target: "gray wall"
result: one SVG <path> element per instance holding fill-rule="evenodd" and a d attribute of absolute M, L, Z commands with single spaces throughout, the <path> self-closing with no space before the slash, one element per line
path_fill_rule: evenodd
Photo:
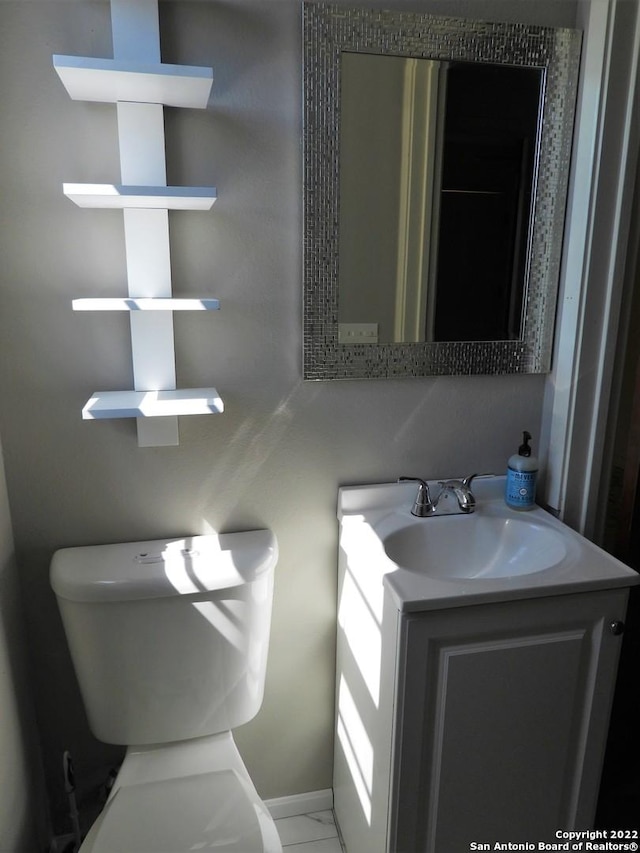
<path fill-rule="evenodd" d="M 60 759 L 64 748 L 73 752 L 79 784 L 87 786 L 120 751 L 97 743 L 88 732 L 47 575 L 52 551 L 65 546 L 269 526 L 281 542 L 265 705 L 255 720 L 237 732 L 237 740 L 261 795 L 269 798 L 331 786 L 336 555 L 336 491 L 339 484 L 391 480 L 402 474 L 442 477 L 481 471 L 502 472 L 525 427 L 539 436 L 544 378 L 510 376 L 355 382 L 304 383 L 301 379 L 301 97 L 300 10 L 296 0 L 162 2 L 163 60 L 214 66 L 214 97 L 208 112 L 165 110 L 170 184 L 216 184 L 219 198 L 212 212 L 171 214 L 174 291 L 221 298 L 220 314 L 176 315 L 177 371 L 181 387 L 216 385 L 226 403 L 224 415 L 181 419 L 178 448 L 138 449 L 133 421 L 82 422 L 79 411 L 92 391 L 132 387 L 127 319 L 119 315 L 72 314 L 69 301 L 76 296 L 125 294 L 123 222 L 118 212 L 80 210 L 62 196 L 62 181 L 118 182 L 115 107 L 70 101 L 51 66 L 51 53 L 110 56 L 109 10 L 107 2 L 0 2 L 0 202 L 2 217 L 0 232 L 0 427 L 28 627 L 45 761 L 55 808 L 61 810 Z M 571 25 L 574 5 L 561 2 L 446 2 L 410 5 L 454 13 L 475 11 L 477 16 Z"/>
<path fill-rule="evenodd" d="M 2 453 L 0 445 L 0 778 L 0 853 L 13 853 L 43 848 L 46 835 L 47 814 L 41 781 L 42 772 L 39 759 L 24 650 L 22 617 Z"/>

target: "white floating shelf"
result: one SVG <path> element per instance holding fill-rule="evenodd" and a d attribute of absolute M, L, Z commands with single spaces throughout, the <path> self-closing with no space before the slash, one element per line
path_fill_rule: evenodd
<path fill-rule="evenodd" d="M 80 298 L 72 300 L 72 307 L 74 311 L 204 311 L 219 310 L 220 306 L 219 300 L 214 298 L 170 298 L 155 297 L 135 298 L 131 297 L 119 298 L 101 298 Z"/>
<path fill-rule="evenodd" d="M 75 100 L 115 103 L 121 101 L 162 104 L 168 106 L 203 109 L 207 107 L 213 81 L 212 68 L 163 64 L 149 64 L 126 61 L 76 56 L 53 55 L 53 64 L 70 97 Z"/>
<path fill-rule="evenodd" d="M 141 186 L 102 184 L 78 184 L 64 183 L 63 193 L 80 208 L 99 208 L 122 209 L 130 208 L 190 210 L 210 210 L 216 199 L 216 187 L 191 187 Z"/>
<path fill-rule="evenodd" d="M 224 411 L 224 405 L 215 388 L 190 389 L 159 391 L 127 391 L 95 392 L 83 408 L 82 413 L 83 419 L 103 419 L 200 415 L 220 413 Z"/>

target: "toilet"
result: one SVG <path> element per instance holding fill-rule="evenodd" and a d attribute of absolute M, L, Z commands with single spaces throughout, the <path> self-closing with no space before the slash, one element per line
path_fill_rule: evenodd
<path fill-rule="evenodd" d="M 232 730 L 253 718 L 261 706 L 264 689 L 277 544 L 270 530 L 61 549 L 55 553 L 51 566 L 51 584 L 56 596 L 90 726 L 98 740 L 127 746 L 125 757 L 105 807 L 82 842 L 81 853 L 178 853 L 212 849 L 219 853 L 281 853 L 282 848 L 273 820 L 258 795 L 234 741 Z"/>

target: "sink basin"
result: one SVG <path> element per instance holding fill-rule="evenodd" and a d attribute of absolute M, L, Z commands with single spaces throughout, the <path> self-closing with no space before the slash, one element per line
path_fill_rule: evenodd
<path fill-rule="evenodd" d="M 416 520 L 382 536 L 382 543 L 387 556 L 400 567 L 436 578 L 493 579 L 524 575 L 544 571 L 558 564 L 567 556 L 567 546 L 564 537 L 556 530 L 540 522 L 501 515 L 487 515 L 480 512 L 469 516 L 461 515 Z"/>

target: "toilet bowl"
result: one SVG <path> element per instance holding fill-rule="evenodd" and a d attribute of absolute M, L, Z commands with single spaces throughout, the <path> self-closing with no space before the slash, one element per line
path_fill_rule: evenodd
<path fill-rule="evenodd" d="M 277 545 L 269 530 L 241 533 L 64 549 L 53 555 L 50 581 L 56 594 L 90 725 L 99 740 L 127 745 L 126 755 L 105 807 L 82 842 L 81 853 L 176 853 L 213 848 L 217 853 L 279 853 L 282 849 L 274 822 L 257 793 L 233 739 L 232 729 L 254 717 L 262 703 Z"/>

